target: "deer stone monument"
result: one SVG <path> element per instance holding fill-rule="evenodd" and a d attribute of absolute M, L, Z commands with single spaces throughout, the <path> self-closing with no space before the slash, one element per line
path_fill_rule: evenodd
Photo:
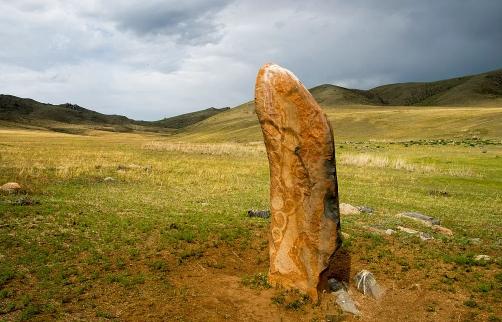
<path fill-rule="evenodd" d="M 269 280 L 270 284 L 290 289 L 298 289 L 306 293 L 314 300 L 318 300 L 321 275 L 332 265 L 335 253 L 341 243 L 340 231 L 339 207 L 333 134 L 329 121 L 313 97 L 293 73 L 275 64 L 266 64 L 259 70 L 256 81 L 255 96 L 256 111 L 262 130 L 270 167 L 270 186 L 271 230 L 269 248 L 270 257 Z"/>

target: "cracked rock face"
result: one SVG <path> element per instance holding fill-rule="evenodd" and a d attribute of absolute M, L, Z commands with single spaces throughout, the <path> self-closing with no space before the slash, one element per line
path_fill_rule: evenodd
<path fill-rule="evenodd" d="M 257 74 L 255 98 L 256 111 L 262 130 L 269 160 L 270 174 L 270 196 L 271 212 L 270 257 L 269 283 L 287 288 L 296 288 L 307 293 L 314 300 L 318 299 L 318 287 L 321 273 L 326 269 L 341 242 L 340 235 L 339 208 L 333 136 L 330 124 L 318 104 L 301 82 L 289 71 L 277 65 L 265 64 Z"/>

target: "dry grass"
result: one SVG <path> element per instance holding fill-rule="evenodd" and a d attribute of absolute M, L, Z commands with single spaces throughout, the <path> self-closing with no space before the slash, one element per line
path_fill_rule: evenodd
<path fill-rule="evenodd" d="M 456 168 L 448 167 L 444 169 L 438 168 L 433 165 L 425 165 L 412 163 L 402 158 L 390 158 L 386 156 L 379 156 L 366 153 L 359 154 L 342 154 L 337 161 L 339 164 L 359 167 L 384 168 L 398 170 L 402 170 L 410 172 L 444 174 L 453 177 L 480 177 L 480 174 L 475 172 L 474 170 L 466 167 Z"/>
<path fill-rule="evenodd" d="M 118 320 L 153 320 L 147 316 L 154 313 L 164 319 L 197 320 L 192 314 L 210 309 L 207 303 L 194 297 L 187 301 L 183 294 L 203 294 L 208 289 L 226 294 L 228 286 L 213 278 L 223 273 L 234 279 L 266 271 L 268 222 L 245 216 L 248 209 L 267 209 L 269 186 L 268 167 L 263 143 L 219 143 L 168 142 L 171 138 L 153 134 L 115 133 L 84 136 L 48 132 L 0 130 L 0 183 L 15 181 L 26 187 L 26 195 L 0 195 L 0 292 L 0 320 L 19 320 L 21 316 L 31 314 L 38 320 L 71 320 L 76 317 L 92 321 L 104 316 L 116 316 Z M 414 145 L 406 146 L 397 142 L 339 142 L 337 148 L 340 200 L 356 205 L 366 205 L 376 209 L 373 216 L 342 217 L 342 230 L 350 235 L 344 244 L 352 255 L 354 271 L 364 268 L 376 272 L 383 285 L 393 285 L 397 275 L 404 286 L 419 280 L 427 296 L 445 292 L 436 305 L 443 310 L 452 306 L 460 313 L 471 308 L 463 308 L 462 301 L 467 298 L 495 309 L 491 312 L 478 308 L 473 308 L 485 322 L 490 314 L 498 314 L 500 290 L 494 286 L 498 281 L 501 216 L 500 188 L 502 148 L 499 144 L 480 147 L 447 145 L 443 146 Z M 396 218 L 395 214 L 404 211 L 418 211 L 439 219 L 454 232 L 454 237 L 445 237 L 415 223 Z M 432 234 L 436 239 L 427 243 L 401 234 L 382 238 L 361 228 L 361 224 L 384 229 L 403 225 Z M 232 301 L 246 294 L 239 285 L 239 297 L 222 297 L 219 306 L 235 321 L 242 315 L 242 303 L 235 307 Z M 409 303 L 400 310 L 424 316 L 424 303 Z M 482 267 L 473 262 L 472 255 L 487 254 L 494 259 Z M 29 198 L 40 202 L 30 206 L 16 205 L 18 198 Z M 265 297 L 263 313 L 276 307 Z M 299 310 L 291 320 L 301 320 L 306 314 Z M 469 244 L 469 238 L 481 238 L 481 245 Z M 431 195 L 430 191 L 446 191 L 446 196 Z M 482 179 L 469 177 L 474 172 L 482 175 Z M 458 294 L 459 298 L 451 300 L 450 294 Z M 407 296 L 414 290 L 402 289 Z M 116 180 L 103 180 L 109 176 Z M 225 302 L 233 306 L 224 308 Z"/>
<path fill-rule="evenodd" d="M 232 155 L 236 156 L 257 155 L 265 154 L 265 146 L 260 142 L 252 142 L 243 144 L 233 143 L 197 143 L 175 142 L 169 142 L 153 141 L 143 145 L 143 149 L 161 151 L 178 152 L 190 154 L 215 155 Z"/>
<path fill-rule="evenodd" d="M 421 173 L 436 172 L 436 167 L 429 165 L 420 165 L 412 164 L 403 159 L 399 158 L 395 159 L 391 159 L 385 156 L 377 156 L 365 153 L 361 154 L 344 154 L 337 160 L 340 164 L 347 165 L 351 165 L 359 167 L 387 168 L 399 170 L 412 171 L 417 171 Z"/>

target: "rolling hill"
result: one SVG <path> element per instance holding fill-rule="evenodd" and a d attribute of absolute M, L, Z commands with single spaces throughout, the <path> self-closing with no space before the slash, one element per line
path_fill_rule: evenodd
<path fill-rule="evenodd" d="M 184 114 L 156 121 L 138 121 L 119 115 L 108 115 L 96 112 L 77 105 L 68 103 L 64 104 L 56 105 L 41 103 L 32 99 L 18 97 L 10 95 L 0 95 L 0 119 L 9 123 L 20 124 L 26 126 L 30 126 L 46 128 L 57 131 L 80 134 L 87 128 L 102 130 L 124 132 L 136 130 L 155 131 L 167 131 L 182 128 L 200 121 L 229 109 L 230 108 L 211 108 L 200 111 Z"/>
<path fill-rule="evenodd" d="M 399 83 L 380 86 L 367 90 L 351 89 L 329 84 L 320 85 L 309 89 L 314 97 L 332 120 L 336 117 L 335 107 L 340 113 L 338 117 L 350 107 L 352 112 L 346 114 L 346 119 L 343 124 L 348 124 L 348 134 L 356 130 L 371 133 L 371 128 L 386 129 L 382 125 L 395 126 L 409 118 L 408 122 L 422 120 L 425 126 L 431 126 L 437 120 L 445 118 L 448 122 L 450 116 L 468 117 L 472 124 L 466 128 L 458 127 L 468 133 L 491 134 L 483 126 L 494 122 L 483 112 L 462 114 L 460 108 L 456 112 L 449 109 L 443 109 L 442 116 L 436 115 L 436 119 L 427 120 L 426 113 L 421 116 L 420 108 L 428 106 L 441 107 L 502 107 L 502 68 L 491 72 L 431 82 Z M 40 127 L 69 133 L 80 134 L 87 129 L 94 129 L 112 131 L 159 131 L 172 133 L 179 135 L 197 136 L 199 140 L 212 139 L 222 136 L 236 140 L 260 139 L 259 127 L 254 112 L 254 102 L 250 101 L 235 108 L 212 108 L 167 118 L 157 121 L 136 121 L 120 115 L 106 115 L 72 104 L 51 105 L 9 95 L 0 95 L 0 120 L 5 124 Z M 384 118 L 376 115 L 377 107 L 381 113 L 386 113 Z"/>
<path fill-rule="evenodd" d="M 310 91 L 321 106 L 326 107 L 333 107 L 343 105 L 403 106 L 472 106 L 497 105 L 502 106 L 502 68 L 488 73 L 467 76 L 432 82 L 422 82 L 400 83 L 384 85 L 367 90 L 351 89 L 329 84 L 320 85 L 310 89 Z"/>
<path fill-rule="evenodd" d="M 180 129 L 190 125 L 194 124 L 212 116 L 220 113 L 230 109 L 230 107 L 218 108 L 211 107 L 211 108 L 206 109 L 199 111 L 184 114 L 168 118 L 163 119 L 158 121 L 150 122 L 152 124 L 162 127 L 176 129 Z"/>
<path fill-rule="evenodd" d="M 482 74 L 426 83 L 406 83 L 385 85 L 368 90 L 350 89 L 328 84 L 315 87 L 310 90 L 314 97 L 324 110 L 332 123 L 335 135 L 339 139 L 348 140 L 377 138 L 395 140 L 422 138 L 466 137 L 476 136 L 502 139 L 502 69 Z M 260 128 L 254 113 L 254 102 L 250 101 L 230 110 L 190 126 L 175 134 L 173 138 L 201 142 L 229 141 L 242 142 L 262 141 Z"/>
<path fill-rule="evenodd" d="M 379 86 L 368 91 L 380 98 L 384 105 L 421 106 L 477 106 L 489 104 L 496 102 L 501 106 L 502 92 L 502 69 L 481 74 L 425 83 L 404 83 Z"/>

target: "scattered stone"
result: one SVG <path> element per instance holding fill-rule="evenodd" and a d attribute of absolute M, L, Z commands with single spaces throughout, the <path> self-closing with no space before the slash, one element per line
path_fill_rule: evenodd
<path fill-rule="evenodd" d="M 335 301 L 339 306 L 342 310 L 342 311 L 356 315 L 360 315 L 360 313 L 355 304 L 346 290 L 342 288 L 337 291 L 332 293 L 336 298 Z"/>
<path fill-rule="evenodd" d="M 417 234 L 420 233 L 416 230 L 410 228 L 399 226 L 397 226 L 397 229 L 406 233 L 411 234 Z"/>
<path fill-rule="evenodd" d="M 390 235 L 395 234 L 396 232 L 395 230 L 391 229 L 387 229 L 386 231 L 385 229 L 385 234 Z"/>
<path fill-rule="evenodd" d="M 102 180 L 105 182 L 109 182 L 116 181 L 116 179 L 112 177 L 107 177 Z"/>
<path fill-rule="evenodd" d="M 17 201 L 12 202 L 13 205 L 22 206 L 27 206 L 36 205 L 40 204 L 40 202 L 31 198 L 28 196 L 23 196 L 23 197 L 16 200 Z"/>
<path fill-rule="evenodd" d="M 339 208 L 340 206 L 340 214 L 345 215 L 356 215 L 361 213 L 361 211 L 356 207 L 346 203 L 340 203 Z"/>
<path fill-rule="evenodd" d="M 377 282 L 372 273 L 366 270 L 361 270 L 355 277 L 355 281 L 357 289 L 363 293 L 363 294 L 372 296 L 373 298 L 378 299 L 384 294 L 384 290 Z"/>
<path fill-rule="evenodd" d="M 478 255 L 473 259 L 478 262 L 483 261 L 487 262 L 491 260 L 491 257 L 487 255 Z"/>
<path fill-rule="evenodd" d="M 374 209 L 370 207 L 364 206 L 356 206 L 356 207 L 361 213 L 372 214 L 374 211 Z"/>
<path fill-rule="evenodd" d="M 480 245 L 482 242 L 480 238 L 471 238 L 470 240 L 469 238 L 469 243 L 473 244 L 474 245 Z"/>
<path fill-rule="evenodd" d="M 416 212 L 403 212 L 396 215 L 399 217 L 405 217 L 421 222 L 426 225 L 429 226 L 436 225 L 440 225 L 440 221 L 439 220 L 429 216 Z"/>
<path fill-rule="evenodd" d="M 438 225 L 432 225 L 432 229 L 436 232 L 440 233 L 444 235 L 451 236 L 453 236 L 453 231 L 445 227 Z"/>
<path fill-rule="evenodd" d="M 341 233 L 342 237 L 345 239 L 351 238 L 350 237 L 350 235 L 348 233 L 342 232 Z"/>
<path fill-rule="evenodd" d="M 344 287 L 343 283 L 340 282 L 334 278 L 330 278 L 329 280 L 328 278 L 328 283 L 329 287 L 332 292 L 335 292 L 341 289 L 344 289 Z"/>
<path fill-rule="evenodd" d="M 423 232 L 419 232 L 419 236 L 421 240 L 425 241 L 429 240 L 433 240 L 434 238 L 433 236 L 427 233 Z"/>
<path fill-rule="evenodd" d="M 268 210 L 255 210 L 251 209 L 253 210 L 248 210 L 248 217 L 256 217 L 263 218 L 265 219 L 270 218 L 270 211 Z"/>
<path fill-rule="evenodd" d="M 377 227 L 368 226 L 365 225 L 361 227 L 371 232 L 372 232 L 379 234 L 385 234 L 385 231 L 383 229 L 375 228 Z"/>
<path fill-rule="evenodd" d="M 270 167 L 270 197 L 272 221 L 271 226 L 269 283 L 289 289 L 296 288 L 308 294 L 316 302 L 318 298 L 318 287 L 321 273 L 333 265 L 333 255 L 340 245 L 340 224 L 333 133 L 328 119 L 311 94 L 291 72 L 277 65 L 265 64 L 258 73 L 256 82 L 255 101 L 256 111 L 262 130 Z"/>
<path fill-rule="evenodd" d="M 429 195 L 433 196 L 446 197 L 450 197 L 450 193 L 446 191 L 433 189 L 428 192 Z"/>
<path fill-rule="evenodd" d="M 15 182 L 8 182 L 1 186 L 0 187 L 0 191 L 8 192 L 10 193 L 17 192 L 21 190 L 21 185 Z"/>

